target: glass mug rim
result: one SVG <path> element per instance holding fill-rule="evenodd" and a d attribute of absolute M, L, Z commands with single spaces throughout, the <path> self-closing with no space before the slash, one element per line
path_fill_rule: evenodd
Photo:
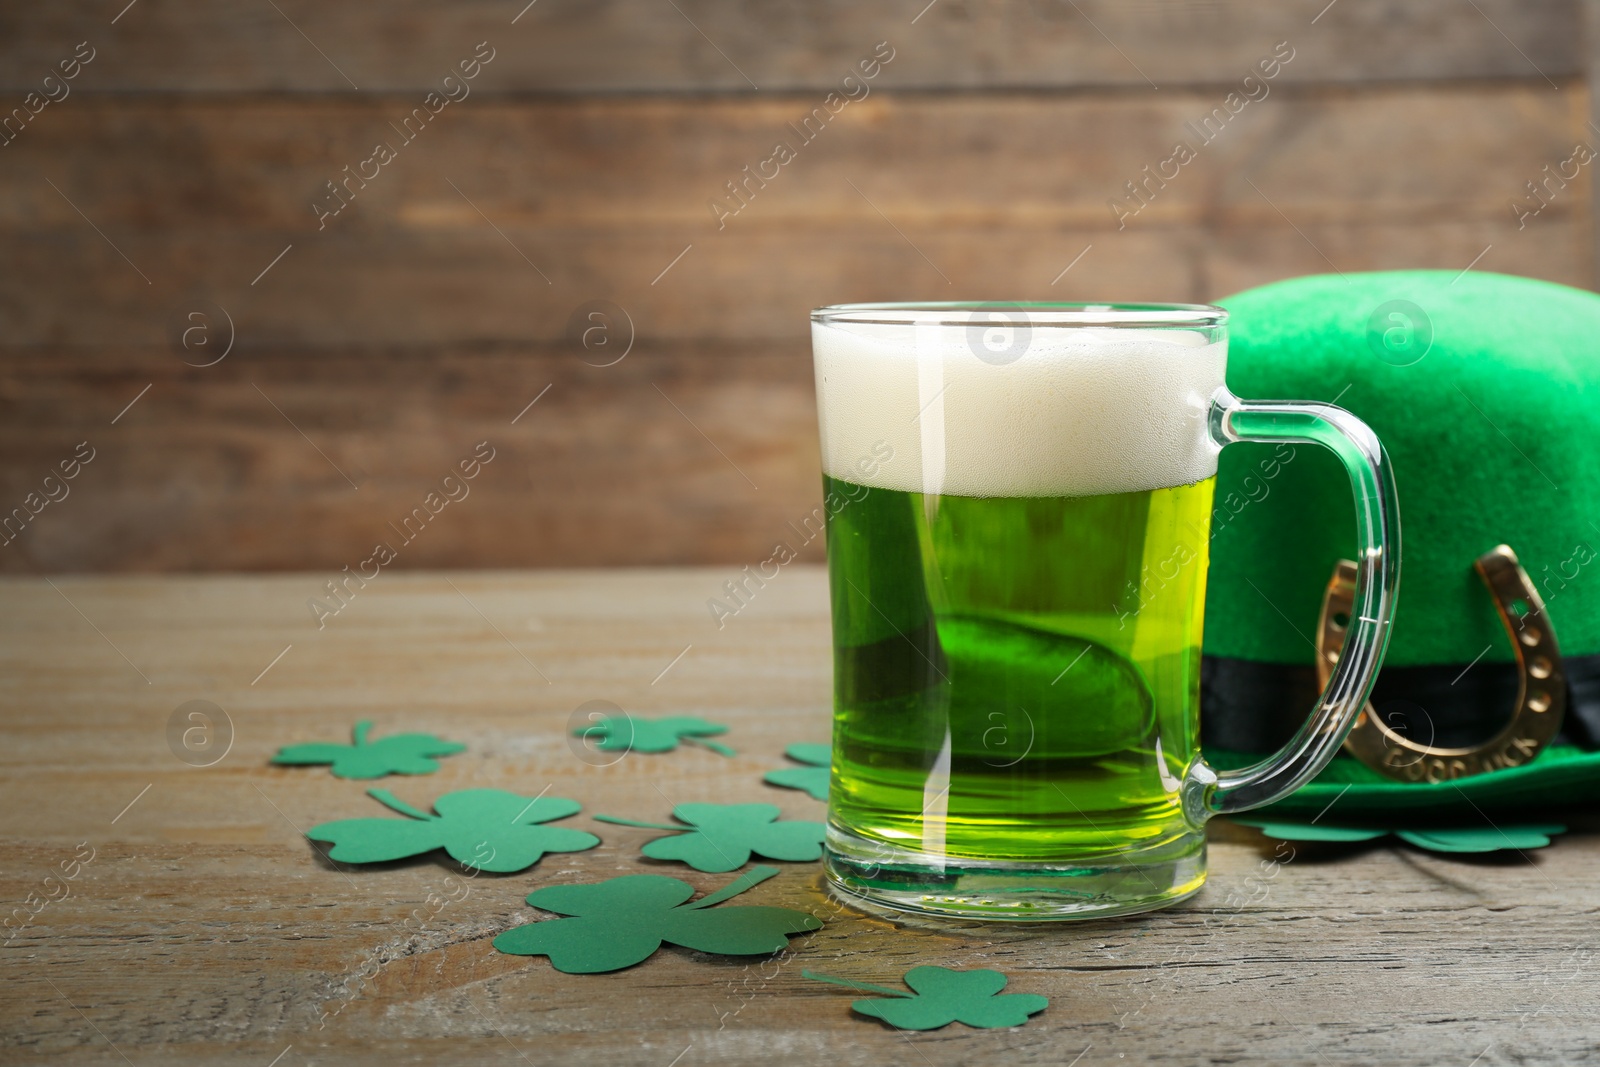
<path fill-rule="evenodd" d="M 1014 324 L 1033 327 L 1164 328 L 1213 328 L 1227 324 L 1228 310 L 1214 305 L 1179 303 L 1011 301 L 952 301 L 944 302 L 897 302 L 836 304 L 812 310 L 811 321 L 817 324 L 911 326 L 922 325 L 960 327 L 972 326 L 974 314 L 1012 312 L 1025 317 Z"/>

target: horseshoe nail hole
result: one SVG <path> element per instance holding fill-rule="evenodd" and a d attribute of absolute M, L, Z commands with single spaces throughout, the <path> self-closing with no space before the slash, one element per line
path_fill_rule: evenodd
<path fill-rule="evenodd" d="M 1542 638 L 1542 632 L 1536 627 L 1529 627 L 1520 632 L 1519 639 L 1523 645 L 1531 647 L 1537 644 Z"/>
<path fill-rule="evenodd" d="M 1552 663 L 1544 657 L 1536 657 L 1529 665 L 1528 671 L 1532 677 L 1542 680 L 1550 677 L 1552 670 Z"/>
<path fill-rule="evenodd" d="M 1532 712 L 1541 713 L 1547 711 L 1551 705 L 1551 701 L 1549 695 L 1543 692 L 1537 692 L 1530 696 L 1528 700 L 1527 705 Z"/>
<path fill-rule="evenodd" d="M 1510 612 L 1519 618 L 1525 616 L 1529 613 L 1530 607 L 1528 601 L 1522 598 L 1517 598 L 1510 602 L 1509 608 Z"/>
<path fill-rule="evenodd" d="M 1337 664 L 1340 658 L 1340 653 L 1337 651 L 1330 651 L 1325 653 L 1325 658 L 1330 665 Z"/>
<path fill-rule="evenodd" d="M 1346 612 L 1334 612 L 1331 619 L 1333 629 L 1344 631 L 1348 627 L 1350 620 L 1350 615 Z"/>

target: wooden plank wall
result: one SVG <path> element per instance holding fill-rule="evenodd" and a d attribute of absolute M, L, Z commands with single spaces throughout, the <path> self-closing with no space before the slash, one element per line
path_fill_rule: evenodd
<path fill-rule="evenodd" d="M 0 153 L 0 514 L 20 505 L 85 440 L 96 457 L 0 551 L 1 572 L 315 569 L 353 565 L 483 440 L 496 457 L 405 551 L 401 566 L 500 567 L 754 562 L 820 501 L 805 312 L 825 302 L 915 298 L 1204 300 L 1292 274 L 1404 267 L 1497 270 L 1592 286 L 1595 241 L 1587 170 L 1532 216 L 1526 185 L 1596 139 L 1585 78 L 1589 0 L 1191 0 L 914 0 L 894 3 L 613 0 L 218 4 L 189 0 L 74 1 L 0 8 L 0 93 L 13 114 Z M 1111 204 L 1183 138 L 1199 151 L 1136 215 Z M 782 139 L 795 157 L 739 204 L 726 190 Z M 1189 129 L 1245 90 L 1256 95 L 1203 146 Z M 1273 52 L 1288 56 L 1270 81 L 1242 83 Z M 875 53 L 888 57 L 869 82 L 841 82 Z M 806 142 L 793 129 L 820 107 L 823 116 Z"/>

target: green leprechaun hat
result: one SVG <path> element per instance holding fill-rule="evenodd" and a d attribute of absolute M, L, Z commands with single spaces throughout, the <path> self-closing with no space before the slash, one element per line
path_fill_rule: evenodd
<path fill-rule="evenodd" d="M 1229 388 L 1243 398 L 1318 400 L 1350 410 L 1374 428 L 1392 460 L 1404 534 L 1402 577 L 1389 652 L 1366 710 L 1343 750 L 1320 776 L 1273 809 L 1291 815 L 1318 813 L 1337 798 L 1339 817 L 1448 818 L 1480 811 L 1600 801 L 1600 296 L 1556 284 L 1495 274 L 1404 271 L 1297 278 L 1247 291 L 1220 302 L 1230 313 Z M 1354 542 L 1354 516 L 1346 476 L 1331 455 L 1309 446 L 1238 444 L 1222 452 L 1216 486 L 1202 681 L 1202 728 L 1213 763 L 1238 766 L 1275 749 L 1302 723 L 1320 689 L 1319 670 L 1339 650 Z"/>

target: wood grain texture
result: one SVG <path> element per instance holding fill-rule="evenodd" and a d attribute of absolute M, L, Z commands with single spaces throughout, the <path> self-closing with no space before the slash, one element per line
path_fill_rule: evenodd
<path fill-rule="evenodd" d="M 848 107 L 808 145 L 792 132 L 814 99 L 588 99 L 574 102 L 467 100 L 448 107 L 408 146 L 391 129 L 413 101 L 68 100 L 9 145 L 0 190 L 0 229 L 26 268 L 0 278 L 5 346 L 157 345 L 190 296 L 207 296 L 230 312 L 246 349 L 559 341 L 575 308 L 600 298 L 622 305 L 644 339 L 692 341 L 806 337 L 809 308 L 839 301 L 924 298 L 1213 300 L 1247 284 L 1303 273 L 1405 267 L 1463 268 L 1492 243 L 1481 267 L 1585 286 L 1592 277 L 1586 169 L 1535 215 L 1520 221 L 1512 203 L 1530 198 L 1525 187 L 1589 136 L 1584 91 L 1535 85 L 1280 91 L 1243 109 L 1207 144 L 1192 131 L 1225 99 L 1221 92 L 1089 95 L 875 95 Z M 311 204 L 382 137 L 401 145 L 398 157 L 320 229 Z M 771 155 L 778 138 L 795 144 L 798 156 L 733 214 L 727 184 Z M 1134 201 L 1126 188 L 1170 156 L 1181 137 L 1198 157 Z"/>
<path fill-rule="evenodd" d="M 66 501 L 51 505 L 0 551 L 0 572 L 324 569 L 356 564 L 478 440 L 491 440 L 503 458 L 404 552 L 406 568 L 750 563 L 818 502 L 814 410 L 806 350 L 808 310 L 835 302 L 930 298 L 1203 301 L 1294 274 L 1407 267 L 1495 270 L 1587 286 L 1595 279 L 1589 168 L 1522 220 L 1529 184 L 1592 138 L 1578 0 L 1337 0 L 1075 0 L 910 0 L 893 4 L 627 0 L 431 3 L 218 5 L 172 0 L 106 5 L 71 2 L 0 9 L 0 86 L 15 108 L 84 39 L 96 50 L 67 95 L 0 139 L 0 234 L 12 268 L 0 276 L 0 514 L 9 515 L 81 440 L 103 450 Z M 896 50 L 865 96 L 804 138 L 793 129 L 883 40 Z M 481 40 L 495 59 L 411 141 L 395 129 Z M 1295 50 L 1268 92 L 1204 138 L 1196 132 L 1280 40 Z M 384 142 L 397 154 L 369 180 L 351 179 L 348 206 L 320 223 L 313 206 Z M 1198 158 L 1128 200 L 1183 138 Z M 746 177 L 782 139 L 797 153 L 767 184 Z M 586 351 L 578 339 L 602 301 L 612 348 Z M 189 352 L 176 343 L 199 312 L 210 347 Z M 546 384 L 552 390 L 521 422 L 509 421 Z"/>
<path fill-rule="evenodd" d="M 1583 70 L 1578 0 L 1360 0 L 1275 2 L 1271 0 L 900 0 L 890 3 L 717 0 L 538 0 L 473 0 L 452 4 L 410 0 L 381 6 L 284 0 L 274 5 L 217 5 L 195 0 L 143 0 L 111 24 L 121 6 L 77 1 L 34 7 L 10 5 L 0 13 L 0 87 L 28 89 L 85 37 L 101 47 L 86 85 L 95 91 L 346 92 L 430 88 L 484 39 L 498 50 L 491 85 L 504 92 L 762 91 L 831 88 L 881 39 L 904 51 L 888 83 L 903 88 L 1166 87 L 1236 82 L 1280 39 L 1304 44 L 1307 58 L 1285 76 L 1294 81 L 1349 82 L 1497 77 L 1561 79 Z"/>
<path fill-rule="evenodd" d="M 98 452 L 59 502 L 47 504 L 16 539 L 0 547 L 0 569 L 24 573 L 76 570 L 184 570 L 357 569 L 379 540 L 394 543 L 400 568 L 481 565 L 496 560 L 531 566 L 695 562 L 759 563 L 785 538 L 809 560 L 821 559 L 820 540 L 802 546 L 788 529 L 821 504 L 821 479 L 809 352 L 803 343 L 738 348 L 638 346 L 614 367 L 592 367 L 573 352 L 542 348 L 417 352 L 276 352 L 231 355 L 211 368 L 189 368 L 167 351 L 86 357 L 43 354 L 8 358 L 0 379 L 0 450 L 9 458 L 0 473 L 6 515 L 84 440 Z M 407 544 L 404 520 L 485 440 L 496 457 Z"/>
<path fill-rule="evenodd" d="M 812 865 L 793 865 L 749 894 L 751 901 L 812 909 L 828 922 L 781 960 L 745 962 L 668 949 L 637 968 L 605 976 L 562 976 L 540 959 L 501 956 L 488 945 L 493 934 L 533 916 L 521 898 L 533 888 L 658 869 L 637 856 L 647 832 L 590 823 L 594 812 L 660 815 L 670 802 L 765 800 L 792 817 L 818 817 L 822 807 L 802 794 L 761 785 L 789 742 L 827 738 L 828 654 L 824 577 L 816 567 L 791 566 L 720 632 L 702 608 L 723 570 L 383 575 L 320 633 L 303 612 L 317 577 L 69 579 L 0 582 L 1 802 L 12 817 L 0 842 L 0 897 L 20 903 L 86 841 L 94 861 L 4 947 L 0 1042 L 7 1063 L 198 1063 L 393 1062 L 722 1064 L 1051 1063 L 1411 1064 L 1580 1062 L 1595 1056 L 1593 870 L 1600 839 L 1584 830 L 1530 855 L 1471 861 L 1386 846 L 1349 852 L 1281 851 L 1249 830 L 1213 824 L 1210 885 L 1194 900 L 1155 915 L 1055 927 L 927 927 L 863 915 L 829 900 Z M 362 869 L 331 866 L 298 833 L 313 822 L 366 812 L 362 784 L 265 762 L 280 744 L 341 735 L 357 717 L 375 719 L 377 731 L 432 730 L 470 745 L 433 776 L 384 783 L 414 802 L 469 785 L 569 796 L 585 804 L 574 824 L 600 831 L 605 843 L 592 852 L 548 857 L 529 873 L 476 879 L 429 860 Z M 802 967 L 882 983 L 921 963 L 1001 968 L 1017 990 L 1048 995 L 1052 1006 L 1022 1029 L 898 1034 L 849 1013 L 850 993 L 801 979 Z M 695 749 L 595 766 L 566 745 L 575 707 L 602 698 L 642 714 L 697 713 L 730 724 L 734 759 Z M 214 766 L 190 767 L 174 756 L 164 731 L 172 709 L 191 698 L 215 701 L 232 720 L 232 749 Z M 433 910 L 427 895 L 465 887 L 465 899 Z M 704 891 L 728 880 L 668 867 Z"/>
<path fill-rule="evenodd" d="M 806 107 L 807 98 L 475 100 L 455 104 L 320 233 L 308 208 L 312 195 L 396 114 L 397 100 L 68 99 L 10 146 L 0 188 L 0 227 L 20 268 L 0 277 L 0 500 L 7 515 L 80 440 L 104 451 L 66 501 L 46 509 L 19 540 L 0 547 L 0 571 L 327 569 L 355 565 L 477 441 L 490 440 L 506 457 L 405 553 L 404 566 L 512 567 L 756 562 L 818 502 L 815 419 L 806 335 L 809 308 L 842 301 L 940 297 L 1205 300 L 1293 274 L 1405 267 L 1500 270 L 1584 286 L 1593 276 L 1586 173 L 1520 226 L 1512 198 L 1584 136 L 1584 93 L 1526 85 L 1283 90 L 1244 111 L 1140 211 L 1119 221 L 1108 201 L 1217 103 L 1217 93 L 1061 95 L 875 95 L 846 111 L 720 230 L 706 202 Z M 580 343 L 592 302 L 609 301 L 605 348 Z M 209 348 L 175 343 L 197 321 Z M 516 426 L 510 420 L 548 384 L 552 391 Z"/>

